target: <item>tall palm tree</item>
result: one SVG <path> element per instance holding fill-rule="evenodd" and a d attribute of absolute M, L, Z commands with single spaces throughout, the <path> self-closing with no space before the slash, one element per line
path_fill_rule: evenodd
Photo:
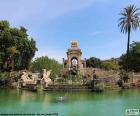
<path fill-rule="evenodd" d="M 130 34 L 132 29 L 135 30 L 140 26 L 140 13 L 138 12 L 139 8 L 138 8 L 134 5 L 130 5 L 125 8 L 123 10 L 120 14 L 121 16 L 119 19 L 119 21 L 118 26 L 120 27 L 120 31 L 123 33 L 127 33 L 128 35 L 127 50 L 127 60 L 126 58 L 127 65 L 127 69 L 128 71 L 129 53 L 130 39 Z"/>

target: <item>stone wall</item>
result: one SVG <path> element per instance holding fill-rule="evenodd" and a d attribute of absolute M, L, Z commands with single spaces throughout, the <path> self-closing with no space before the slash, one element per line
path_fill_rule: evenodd
<path fill-rule="evenodd" d="M 48 91 L 91 91 L 91 88 L 87 87 L 89 86 L 83 85 L 62 85 L 58 84 L 60 85 L 50 85 L 43 90 Z"/>
<path fill-rule="evenodd" d="M 105 70 L 97 68 L 81 68 L 80 70 L 80 74 L 84 76 L 91 77 L 93 77 L 93 73 L 95 70 L 95 74 L 99 77 L 103 77 L 114 76 L 116 77 L 118 74 L 118 72 L 117 71 L 109 70 L 110 71 L 106 70 Z M 63 75 L 64 75 L 68 74 L 69 70 L 68 72 L 68 68 L 65 68 L 61 70 L 60 74 Z"/>
<path fill-rule="evenodd" d="M 134 83 L 136 83 L 140 81 L 140 73 L 133 73 L 131 78 L 131 82 Z"/>

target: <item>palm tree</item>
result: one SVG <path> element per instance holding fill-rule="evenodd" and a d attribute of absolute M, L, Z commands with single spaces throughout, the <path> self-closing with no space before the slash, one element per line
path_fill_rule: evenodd
<path fill-rule="evenodd" d="M 127 67 L 126 67 L 128 71 L 129 53 L 130 39 L 130 34 L 132 29 L 135 30 L 140 26 L 140 19 L 139 17 L 140 13 L 136 12 L 140 9 L 138 8 L 134 5 L 130 5 L 125 8 L 123 10 L 120 14 L 122 16 L 119 18 L 119 22 L 118 26 L 120 27 L 120 31 L 123 33 L 127 33 L 128 35 L 127 50 L 127 56 L 126 60 L 127 64 Z"/>

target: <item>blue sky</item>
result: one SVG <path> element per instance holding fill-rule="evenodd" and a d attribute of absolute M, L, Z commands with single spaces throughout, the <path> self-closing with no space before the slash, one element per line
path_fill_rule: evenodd
<path fill-rule="evenodd" d="M 83 54 L 82 58 L 88 58 L 92 56 L 97 57 L 103 59 L 108 59 L 114 57 L 119 57 L 121 54 L 126 52 L 127 35 L 121 33 L 117 25 L 118 21 L 119 15 L 122 9 L 130 4 L 134 4 L 140 8 L 140 0 L 0 0 L 0 20 L 8 20 L 12 27 L 18 27 L 23 26 L 28 29 L 28 34 L 36 40 L 37 44 L 38 52 L 36 53 L 36 57 L 39 56 L 46 55 L 59 61 L 61 61 L 63 57 L 66 58 L 66 54 L 65 54 L 67 50 L 70 46 L 70 42 L 73 40 L 77 40 L 79 44 L 78 45 L 82 50 Z M 131 41 L 140 41 L 140 29 L 136 30 L 138 31 L 133 31 L 131 35 Z"/>

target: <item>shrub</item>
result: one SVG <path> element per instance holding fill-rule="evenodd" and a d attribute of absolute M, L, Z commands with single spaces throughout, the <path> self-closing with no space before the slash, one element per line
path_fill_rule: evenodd
<path fill-rule="evenodd" d="M 99 83 L 95 85 L 94 90 L 94 91 L 99 92 L 103 92 L 105 87 L 104 83 Z"/>
<path fill-rule="evenodd" d="M 2 81 L 6 80 L 10 78 L 10 74 L 7 72 L 4 72 L 0 73 L 0 80 Z"/>

